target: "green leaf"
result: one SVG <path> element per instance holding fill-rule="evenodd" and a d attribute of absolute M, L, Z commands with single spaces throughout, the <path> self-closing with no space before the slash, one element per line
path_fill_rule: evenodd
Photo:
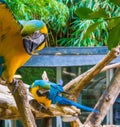
<path fill-rule="evenodd" d="M 117 46 L 120 41 L 120 25 L 115 26 L 112 30 L 111 30 L 109 34 L 107 43 L 108 47 L 110 50 L 115 47 Z"/>
<path fill-rule="evenodd" d="M 120 24 L 120 18 L 117 18 L 109 20 L 108 25 L 108 29 L 111 29 Z"/>
<path fill-rule="evenodd" d="M 90 13 L 89 17 L 90 15 L 91 19 L 106 18 L 110 17 L 109 16 L 104 9 L 100 9 L 91 13 Z"/>
<path fill-rule="evenodd" d="M 109 1 L 116 5 L 120 6 L 120 0 L 111 0 Z"/>
<path fill-rule="evenodd" d="M 81 18 L 88 19 L 90 18 L 89 14 L 93 12 L 91 9 L 83 7 L 79 7 L 81 8 L 77 8 L 75 11 L 75 14 L 79 17 Z"/>
<path fill-rule="evenodd" d="M 89 26 L 87 30 L 83 36 L 83 39 L 87 38 L 98 26 L 101 22 L 97 22 Z"/>
<path fill-rule="evenodd" d="M 104 9 L 100 9 L 96 11 L 92 11 L 91 9 L 83 7 L 79 8 L 77 8 L 75 12 L 76 15 L 81 18 L 88 19 L 93 19 L 104 18 L 108 18 L 109 17 L 105 10 Z"/>

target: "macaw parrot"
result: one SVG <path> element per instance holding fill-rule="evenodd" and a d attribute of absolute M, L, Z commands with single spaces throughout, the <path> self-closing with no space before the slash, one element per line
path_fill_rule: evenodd
<path fill-rule="evenodd" d="M 7 3 L 2 0 L 0 0 L 0 79 L 4 80 L 8 83 L 12 83 L 14 78 L 13 78 L 15 73 L 17 69 L 27 62 L 30 58 L 32 54 L 33 54 L 38 50 L 44 49 L 46 41 L 47 40 L 48 32 L 47 28 L 44 22 L 40 20 L 21 21 L 17 21 L 10 10 L 7 4 Z"/>
<path fill-rule="evenodd" d="M 95 112 L 97 113 L 98 111 L 86 106 L 84 106 L 78 103 L 74 102 L 73 101 L 66 98 L 61 95 L 62 93 L 66 93 L 63 89 L 62 85 L 57 84 L 46 80 L 36 80 L 30 85 L 29 90 L 35 99 L 38 103 L 43 103 L 41 104 L 45 105 L 46 108 L 49 108 L 51 104 L 56 104 L 65 105 L 74 106 L 80 109 L 85 110 L 91 112 Z"/>

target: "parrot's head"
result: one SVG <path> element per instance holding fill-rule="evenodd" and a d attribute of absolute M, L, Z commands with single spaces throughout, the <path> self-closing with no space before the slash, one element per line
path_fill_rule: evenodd
<path fill-rule="evenodd" d="M 43 80 L 36 80 L 30 85 L 30 89 L 35 87 L 39 87 L 43 89 L 49 90 L 50 89 L 50 85 L 49 81 Z"/>
<path fill-rule="evenodd" d="M 48 37 L 48 31 L 46 25 L 43 21 L 39 20 L 31 20 L 29 21 L 19 21 L 22 26 L 21 34 L 23 38 L 23 44 L 25 49 L 27 53 L 31 55 L 32 54 L 33 54 L 38 50 L 40 50 L 44 48 Z"/>
<path fill-rule="evenodd" d="M 50 89 L 50 85 L 49 81 L 43 80 L 36 80 L 30 85 L 29 90 L 32 94 L 35 93 L 36 93 L 40 96 L 47 95 L 48 97 Z"/>

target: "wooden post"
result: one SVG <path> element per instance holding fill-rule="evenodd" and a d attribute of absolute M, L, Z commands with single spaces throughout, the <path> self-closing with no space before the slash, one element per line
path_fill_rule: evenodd
<path fill-rule="evenodd" d="M 107 117 L 106 125 L 107 124 L 108 125 L 112 125 L 113 123 L 113 106 L 112 106 L 107 114 L 106 118 Z M 110 82 L 114 74 L 113 73 L 113 69 L 106 71 L 106 82 L 107 88 L 110 84 Z"/>
<path fill-rule="evenodd" d="M 61 78 L 62 80 L 62 71 L 61 67 L 57 67 L 56 70 L 56 82 L 58 83 Z M 62 127 L 62 121 L 60 116 L 57 116 L 56 119 L 56 127 Z"/>

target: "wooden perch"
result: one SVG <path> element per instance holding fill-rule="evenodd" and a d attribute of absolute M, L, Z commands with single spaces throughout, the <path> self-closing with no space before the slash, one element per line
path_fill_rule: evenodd
<path fill-rule="evenodd" d="M 21 119 L 21 117 L 18 111 L 16 104 L 12 95 L 9 90 L 6 86 L 0 85 L 0 119 L 4 120 L 7 119 Z M 62 116 L 67 115 L 78 116 L 76 115 L 80 114 L 80 110 L 73 107 L 67 106 L 51 105 L 49 110 L 45 110 L 39 111 L 38 105 L 36 109 L 36 105 L 33 107 L 31 106 L 32 113 L 34 114 L 35 118 L 42 118 L 49 117 Z M 28 93 L 28 98 L 32 106 L 32 102 L 34 101 L 33 98 L 32 98 L 30 93 Z M 20 101 L 19 98 L 18 101 Z"/>
<path fill-rule="evenodd" d="M 30 107 L 28 99 L 27 92 L 25 86 L 24 86 L 22 81 L 14 80 L 15 82 L 15 84 L 13 83 L 7 85 L 10 90 L 11 94 L 12 92 L 18 109 L 19 113 L 21 117 L 21 119 L 23 123 L 24 127 L 37 127 L 35 121 L 34 117 L 30 109 Z M 14 86 L 17 84 L 19 86 Z"/>
<path fill-rule="evenodd" d="M 78 109 L 68 106 L 51 105 L 49 109 L 50 110 L 39 109 L 39 105 L 33 99 L 29 93 L 27 97 L 27 95 L 26 91 L 23 86 L 23 89 L 20 81 L 20 83 L 16 93 L 14 95 L 14 99 L 10 92 L 11 91 L 12 93 L 13 89 L 13 86 L 10 84 L 8 85 L 9 89 L 5 86 L 0 85 L 0 119 L 22 119 L 25 127 L 36 127 L 35 123 L 34 125 L 34 120 L 33 115 L 34 115 L 35 118 L 42 118 L 59 116 L 63 116 L 68 115 L 76 116 L 81 113 L 80 112 Z M 120 71 L 118 71 L 116 75 L 116 78 L 113 79 L 110 86 L 105 93 L 106 94 L 103 94 L 101 98 L 98 102 L 95 108 L 99 110 L 100 110 L 100 114 L 97 114 L 91 113 L 87 119 L 83 127 L 91 127 L 95 126 L 97 127 L 101 127 L 101 123 L 106 114 L 110 107 L 114 102 L 116 98 L 120 91 L 118 87 L 120 87 L 119 85 L 120 83 L 118 79 Z M 76 98 L 78 97 L 81 91 L 90 81 L 90 80 L 100 72 L 101 72 L 104 67 L 115 58 L 119 55 L 119 53 L 120 47 L 117 47 L 108 53 L 99 63 L 89 70 L 76 78 L 68 83 L 64 88 L 65 90 L 69 90 L 70 93 L 76 96 Z M 82 125 L 79 120 L 77 125 L 78 127 L 82 127 Z M 31 115 L 30 116 L 30 120 L 29 117 L 27 120 L 27 115 Z M 111 90 L 116 90 L 116 87 L 118 91 L 116 92 Z M 113 91 L 114 95 L 115 94 L 114 96 L 115 97 L 111 96 Z M 73 126 L 76 126 L 75 122 L 74 124 L 73 122 Z M 30 103 L 30 105 L 29 106 L 28 99 Z M 103 126 L 106 127 L 110 127 L 108 126 Z M 23 116 L 25 116 L 26 114 L 26 117 Z M 25 124 L 28 123 L 27 125 Z M 18 96 L 19 94 L 19 98 Z M 15 97 L 15 101 L 14 100 Z M 103 101 L 103 105 L 102 103 Z M 17 107 L 16 105 L 17 103 Z"/>
<path fill-rule="evenodd" d="M 8 119 L 12 119 L 16 120 L 17 119 L 21 119 L 21 117 L 16 106 L 16 104 L 12 95 L 9 90 L 6 86 L 0 85 L 0 119 L 3 120 Z M 76 107 L 63 106 L 55 105 L 51 105 L 50 109 L 49 110 L 49 111 L 42 110 L 42 112 L 40 111 L 39 110 L 38 106 L 37 108 L 36 106 L 32 107 L 34 105 L 30 104 L 32 105 L 31 107 L 32 113 L 33 113 L 35 118 L 41 118 L 39 119 L 49 117 L 61 116 L 65 116 L 68 115 L 77 116 L 77 114 L 80 114 L 80 110 L 75 108 Z M 88 122 L 86 122 L 87 124 L 86 125 L 82 125 L 78 119 L 76 124 L 73 121 L 72 125 L 76 127 L 91 127 L 88 123 Z M 96 127 L 120 127 L 120 126 L 109 125 L 105 125 L 103 126 L 100 125 Z M 32 97 L 30 93 L 28 91 L 28 98 L 30 102 L 34 102 Z M 96 117 L 91 116 L 94 118 L 95 118 L 94 121 L 95 119 L 96 121 Z M 89 121 L 89 120 L 90 119 L 86 120 Z M 78 122 L 78 125 L 75 125 L 77 124 Z M 91 118 L 90 116 L 89 118 Z M 93 127 L 93 125 L 91 126 Z M 38 111 L 37 109 L 38 108 Z"/>
<path fill-rule="evenodd" d="M 89 83 L 91 79 L 95 76 L 108 64 L 115 58 L 119 55 L 120 50 L 120 46 L 118 46 L 118 47 L 111 50 L 101 61 L 89 70 L 86 72 L 82 74 L 68 83 L 68 84 L 65 85 L 64 89 L 65 91 L 69 90 L 70 93 L 74 95 L 78 98 L 79 95 L 82 89 Z"/>

